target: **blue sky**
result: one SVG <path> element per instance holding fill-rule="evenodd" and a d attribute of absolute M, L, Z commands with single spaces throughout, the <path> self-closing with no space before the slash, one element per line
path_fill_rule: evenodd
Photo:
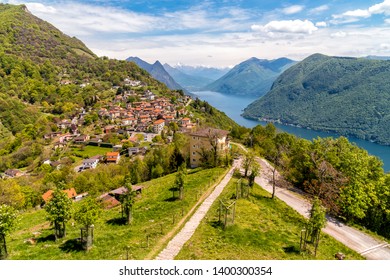
<path fill-rule="evenodd" d="M 201 1 L 186 1 L 170 0 L 148 1 L 137 0 L 129 1 L 114 0 L 102 1 L 58 1 L 40 0 L 26 1 L 14 0 L 4 1 L 0 2 L 18 4 L 24 3 L 33 14 L 51 23 L 68 35 L 77 37 L 99 56 L 105 55 L 112 58 L 124 59 L 130 56 L 137 56 L 149 62 L 158 60 L 172 64 L 180 63 L 192 65 L 231 66 L 251 57 L 272 59 L 285 56 L 293 59 L 300 60 L 314 53 L 343 56 L 390 55 L 390 0 L 363 1 L 359 0 L 350 0 L 310 1 L 306 0 L 272 1 L 209 0 Z"/>

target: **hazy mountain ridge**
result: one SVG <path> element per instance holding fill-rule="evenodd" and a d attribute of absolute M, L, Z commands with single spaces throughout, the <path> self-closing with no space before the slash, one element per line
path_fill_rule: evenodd
<path fill-rule="evenodd" d="M 157 61 L 153 64 L 148 63 L 145 61 L 137 57 L 130 57 L 125 60 L 132 62 L 136 64 L 141 68 L 145 70 L 153 77 L 157 80 L 165 84 L 169 89 L 174 90 L 182 90 L 186 93 L 189 94 L 188 90 L 175 81 L 175 79 L 167 72 L 162 64 L 158 61 Z"/>
<path fill-rule="evenodd" d="M 220 78 L 232 69 L 228 67 L 217 67 L 205 66 L 197 65 L 193 66 L 181 64 L 177 64 L 172 67 L 188 75 L 200 77 L 210 79 L 214 81 Z"/>
<path fill-rule="evenodd" d="M 258 58 L 253 57 L 237 65 L 221 78 L 203 88 L 205 90 L 220 92 L 226 94 L 261 96 L 265 94 L 271 87 L 275 79 L 286 69 L 294 64 L 295 62 L 287 58 L 281 58 L 273 60 L 258 59 Z"/>
<path fill-rule="evenodd" d="M 390 132 L 388 128 L 390 124 L 390 86 L 387 81 L 390 74 L 390 61 L 347 57 L 331 57 L 319 54 L 315 54 L 288 69 L 276 79 L 270 91 L 265 95 L 248 106 L 245 110 L 243 116 L 248 118 L 272 120 L 319 130 L 330 131 L 345 135 L 351 135 L 368 140 L 381 143 L 390 144 Z"/>
<path fill-rule="evenodd" d="M 205 86 L 213 81 L 212 79 L 194 75 L 187 74 L 176 68 L 171 66 L 168 64 L 164 64 L 165 69 L 173 78 L 176 81 L 181 85 L 187 89 L 191 91 L 198 91 Z"/>

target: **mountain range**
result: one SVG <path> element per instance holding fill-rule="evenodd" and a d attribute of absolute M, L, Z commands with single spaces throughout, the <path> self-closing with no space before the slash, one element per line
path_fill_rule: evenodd
<path fill-rule="evenodd" d="M 226 94 L 242 95 L 247 96 L 261 96 L 267 93 L 275 80 L 280 74 L 291 66 L 296 63 L 296 62 L 287 58 L 281 58 L 273 60 L 260 59 L 253 57 L 237 65 L 222 77 L 210 84 L 204 87 L 203 90 L 214 91 Z"/>
<path fill-rule="evenodd" d="M 273 60 L 259 59 L 254 57 L 239 64 L 232 68 L 218 68 L 199 66 L 174 65 L 174 67 L 166 63 L 163 66 L 158 60 L 154 64 L 150 64 L 137 57 L 130 57 L 126 60 L 135 62 L 140 67 L 147 71 L 156 79 L 164 83 L 171 89 L 181 89 L 188 93 L 188 91 L 214 91 L 226 94 L 249 96 L 262 96 L 270 89 L 273 82 L 283 71 L 287 69 L 296 62 L 287 58 L 281 58 Z"/>
<path fill-rule="evenodd" d="M 390 74 L 390 61 L 374 59 L 346 57 L 333 57 L 320 54 L 314 54 L 288 69 L 279 76 L 268 93 L 251 104 L 244 111 L 243 116 L 248 118 L 274 121 L 318 130 L 335 132 L 339 134 L 355 136 L 367 140 L 384 144 L 390 144 L 390 85 L 388 81 Z"/>
<path fill-rule="evenodd" d="M 158 61 L 157 60 L 154 64 L 150 64 L 143 60 L 137 57 L 130 57 L 126 59 L 127 61 L 134 62 L 138 66 L 148 72 L 152 77 L 161 82 L 165 84 L 169 89 L 174 90 L 182 90 L 188 93 L 186 89 L 185 89 L 173 79 L 165 69 L 163 65 Z"/>
<path fill-rule="evenodd" d="M 195 66 L 179 65 L 171 66 L 168 64 L 164 64 L 165 70 L 181 85 L 190 91 L 199 91 L 207 85 L 213 82 L 221 77 L 225 74 L 231 69 L 227 68 L 218 68 L 199 66 Z"/>

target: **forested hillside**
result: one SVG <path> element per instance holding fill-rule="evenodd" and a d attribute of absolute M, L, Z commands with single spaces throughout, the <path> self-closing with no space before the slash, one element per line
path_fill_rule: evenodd
<path fill-rule="evenodd" d="M 364 139 L 385 144 L 390 144 L 390 110 L 390 86 L 388 79 L 390 72 L 390 61 L 360 58 L 332 57 L 319 54 L 315 54 L 287 70 L 275 81 L 270 91 L 263 97 L 252 103 L 245 110 L 243 116 L 248 118 L 270 120 L 319 130 L 330 131 L 345 135 L 352 135 Z"/>
<path fill-rule="evenodd" d="M 268 92 L 274 80 L 286 69 L 296 62 L 286 58 L 281 58 L 273 60 L 259 59 L 253 57 L 237 65 L 221 78 L 206 86 L 203 90 L 207 90 L 219 92 L 226 94 L 230 94 L 248 96 L 254 96 L 258 97 L 262 96 Z"/>

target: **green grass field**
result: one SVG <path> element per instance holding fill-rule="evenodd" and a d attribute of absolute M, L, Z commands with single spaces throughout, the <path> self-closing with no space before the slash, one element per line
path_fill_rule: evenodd
<path fill-rule="evenodd" d="M 299 253 L 300 243 L 300 233 L 305 221 L 297 212 L 278 199 L 272 200 L 270 194 L 255 184 L 248 199 L 237 199 L 235 222 L 224 230 L 218 222 L 218 213 L 219 201 L 216 201 L 192 237 L 185 245 L 176 259 L 183 260 L 255 260 L 259 259 L 268 260 L 308 260 L 312 259 L 325 260 L 333 260 L 335 253 L 342 252 L 346 255 L 346 259 L 363 259 L 360 255 L 346 247 L 328 235 L 322 233 L 316 258 L 313 254 L 314 246 L 308 247 L 311 252 Z M 235 193 L 237 179 L 232 179 L 222 194 L 220 198 L 229 200 Z"/>
<path fill-rule="evenodd" d="M 112 150 L 112 148 L 93 146 L 88 145 L 83 148 L 84 149 L 76 148 L 72 148 L 70 152 L 70 153 L 82 158 L 88 158 L 96 155 L 100 155 L 104 156 L 107 152 L 111 152 Z"/>
<path fill-rule="evenodd" d="M 183 200 L 173 200 L 170 189 L 173 185 L 175 178 L 175 174 L 170 175 L 141 184 L 146 187 L 134 206 L 134 219 L 132 225 L 124 225 L 121 219 L 121 207 L 103 211 L 100 221 L 95 225 L 93 248 L 87 252 L 81 250 L 77 239 L 80 235 L 80 227 L 70 222 L 67 225 L 67 236 L 59 241 L 54 241 L 53 231 L 45 218 L 45 210 L 34 211 L 22 214 L 17 229 L 7 237 L 7 243 L 9 254 L 9 259 L 18 260 L 59 260 L 66 259 L 81 260 L 88 259 L 93 260 L 102 259 L 115 260 L 127 258 L 127 245 L 129 259 L 143 259 L 147 256 L 152 257 L 162 249 L 164 237 L 177 225 L 182 218 L 196 203 L 201 195 L 224 175 L 225 170 L 220 168 L 201 170 L 187 175 L 187 181 Z M 34 245 L 26 241 L 32 238 Z"/>

